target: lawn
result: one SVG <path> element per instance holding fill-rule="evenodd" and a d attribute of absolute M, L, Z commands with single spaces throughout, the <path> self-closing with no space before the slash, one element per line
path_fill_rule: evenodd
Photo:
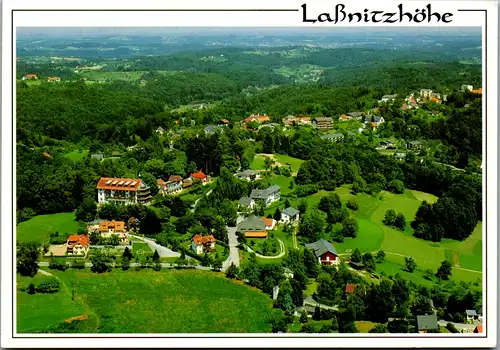
<path fill-rule="evenodd" d="M 62 213 L 42 215 L 38 215 L 27 221 L 20 223 L 17 227 L 17 241 L 23 241 L 34 240 L 44 243 L 49 241 L 49 233 L 53 232 L 68 233 L 77 233 L 79 226 L 78 222 L 75 221 L 75 212 L 69 213 Z"/>
<path fill-rule="evenodd" d="M 280 188 L 280 193 L 284 195 L 285 195 L 292 192 L 294 190 L 289 188 L 292 178 L 284 176 L 285 175 L 277 175 L 272 178 L 271 183 L 273 185 L 278 185 Z"/>
<path fill-rule="evenodd" d="M 372 252 L 379 249 L 384 238 L 384 234 L 381 228 L 376 224 L 368 220 L 364 219 L 358 219 L 359 230 L 356 238 L 345 238 L 342 243 L 334 243 L 338 253 L 341 254 L 349 249 L 353 250 L 357 248 L 363 253 Z"/>
<path fill-rule="evenodd" d="M 255 156 L 250 166 L 250 169 L 255 170 L 265 170 L 264 156 L 259 155 L 255 155 Z"/>
<path fill-rule="evenodd" d="M 22 287 L 26 287 L 31 283 L 37 285 L 43 280 L 49 278 L 39 273 L 32 278 L 28 277 L 17 276 L 17 291 L 16 295 L 17 305 L 17 331 L 21 333 L 25 333 L 44 332 L 59 324 L 68 318 L 85 314 L 85 307 L 78 301 L 72 301 L 70 291 L 65 287 L 58 292 L 53 294 L 38 294 L 30 295 L 19 290 Z"/>
<path fill-rule="evenodd" d="M 300 166 L 304 161 L 304 160 L 296 158 L 286 155 L 279 154 L 275 154 L 274 157 L 276 161 L 284 165 L 290 165 L 292 172 L 298 172 Z"/>
<path fill-rule="evenodd" d="M 151 249 L 147 243 L 141 242 L 133 242 L 132 249 L 133 254 L 136 255 L 146 255 L 152 253 L 153 253 Z"/>
<path fill-rule="evenodd" d="M 221 274 L 195 270 L 163 270 L 159 272 L 145 270 L 138 272 L 133 270 L 123 271 L 116 269 L 111 272 L 98 275 L 86 270 L 78 271 L 70 269 L 64 272 L 54 272 L 67 286 L 76 281 L 75 293 L 78 299 L 86 306 L 85 310 L 78 309 L 67 313 L 73 316 L 85 313 L 97 315 L 97 327 L 90 332 L 105 333 L 251 333 L 270 332 L 268 318 L 271 311 L 269 296 L 257 290 L 227 279 Z M 35 303 L 26 304 L 24 298 L 22 303 L 18 303 L 18 317 L 23 320 L 23 329 L 47 329 L 49 325 L 36 323 L 37 319 L 26 307 Z M 62 300 L 51 304 L 37 303 L 37 315 L 45 314 L 56 306 L 61 316 L 54 322 L 60 322 L 65 318 L 62 314 L 65 309 Z"/>
<path fill-rule="evenodd" d="M 78 151 L 73 151 L 65 154 L 64 157 L 71 160 L 75 162 L 84 160 L 88 156 L 89 150 L 76 150 Z"/>

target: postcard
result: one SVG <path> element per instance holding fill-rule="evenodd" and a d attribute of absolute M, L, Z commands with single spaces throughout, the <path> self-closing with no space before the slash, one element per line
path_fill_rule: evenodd
<path fill-rule="evenodd" d="M 92 1 L 74 3 L 53 1 L 5 1 L 3 14 L 2 125 L 1 346 L 6 347 L 222 347 L 495 347 L 497 340 L 497 293 L 498 3 L 494 1 L 375 1 L 371 2 L 279 1 L 232 2 L 228 1 Z"/>

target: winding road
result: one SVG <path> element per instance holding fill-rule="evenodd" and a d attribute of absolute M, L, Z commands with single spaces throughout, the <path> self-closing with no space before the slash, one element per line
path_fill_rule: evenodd
<path fill-rule="evenodd" d="M 258 253 L 253 251 L 250 247 L 246 245 L 246 250 L 251 253 L 255 253 L 257 257 L 264 259 L 278 259 L 284 256 L 285 254 L 285 246 L 283 242 L 279 239 L 278 239 L 280 247 L 280 252 L 278 255 L 274 256 L 268 256 L 262 255 Z"/>

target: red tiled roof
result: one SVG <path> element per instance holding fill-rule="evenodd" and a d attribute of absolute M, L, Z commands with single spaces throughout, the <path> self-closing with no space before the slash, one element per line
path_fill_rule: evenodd
<path fill-rule="evenodd" d="M 481 324 L 479 325 L 477 325 L 474 330 L 473 332 L 476 333 L 483 333 L 483 325 Z"/>
<path fill-rule="evenodd" d="M 99 181 L 96 187 L 98 189 L 110 190 L 133 191 L 137 191 L 140 186 L 142 181 L 141 179 L 119 178 L 112 178 L 102 177 Z M 135 184 L 132 187 L 131 184 Z"/>
<path fill-rule="evenodd" d="M 216 242 L 216 239 L 212 236 L 214 235 L 203 236 L 196 234 L 192 239 L 196 245 L 206 244 L 207 243 Z"/>
<path fill-rule="evenodd" d="M 196 179 L 201 180 L 206 179 L 206 175 L 203 172 L 199 171 L 200 172 L 192 173 L 191 176 L 192 177 Z"/>
<path fill-rule="evenodd" d="M 269 226 L 269 227 L 273 226 L 273 219 L 271 218 L 262 217 L 261 219 L 262 219 L 266 227 Z"/>
<path fill-rule="evenodd" d="M 26 74 L 25 77 L 30 79 L 34 78 L 35 80 L 37 77 L 37 75 L 35 74 Z"/>
<path fill-rule="evenodd" d="M 470 91 L 475 94 L 482 94 L 482 88 L 477 89 Z"/>
<path fill-rule="evenodd" d="M 257 114 L 256 115 L 252 115 L 243 120 L 247 123 L 249 123 L 255 120 L 256 121 L 260 123 L 262 123 L 266 121 L 270 121 L 270 119 L 267 115 L 263 115 Z"/>
<path fill-rule="evenodd" d="M 229 124 L 229 121 L 226 119 L 222 119 L 218 122 L 225 124 Z"/>
<path fill-rule="evenodd" d="M 177 182 L 182 181 L 182 177 L 177 175 L 171 175 L 168 180 L 168 182 Z"/>
<path fill-rule="evenodd" d="M 125 231 L 125 223 L 122 221 L 117 221 L 111 220 L 113 221 L 105 221 L 100 223 L 99 226 L 99 230 L 100 232 L 104 232 L 109 231 L 110 227 L 114 227 L 114 231 Z"/>
<path fill-rule="evenodd" d="M 88 237 L 85 235 L 70 235 L 67 240 L 67 244 L 73 246 L 79 244 L 83 245 L 83 246 L 87 247 L 89 243 Z"/>
<path fill-rule="evenodd" d="M 433 96 L 433 97 L 430 98 L 431 103 L 432 102 L 436 102 L 438 103 L 441 101 L 439 99 Z"/>
<path fill-rule="evenodd" d="M 345 293 L 347 294 L 354 293 L 356 286 L 356 284 L 347 284 L 345 289 Z"/>
<path fill-rule="evenodd" d="M 371 122 L 371 125 L 374 127 L 378 126 L 377 125 L 377 123 L 375 122 Z"/>
<path fill-rule="evenodd" d="M 157 183 L 160 187 L 164 187 L 166 184 L 166 183 L 163 179 L 159 179 L 158 178 Z"/>
<path fill-rule="evenodd" d="M 312 119 L 309 117 L 297 117 L 296 120 L 301 121 L 309 121 Z"/>

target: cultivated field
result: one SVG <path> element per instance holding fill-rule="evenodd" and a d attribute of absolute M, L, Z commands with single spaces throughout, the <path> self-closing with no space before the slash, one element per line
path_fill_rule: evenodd
<path fill-rule="evenodd" d="M 216 333 L 221 332 L 246 333 L 269 332 L 268 317 L 271 311 L 270 298 L 261 292 L 234 282 L 212 272 L 192 270 L 166 270 L 159 272 L 148 270 L 138 271 L 132 270 L 124 272 L 116 269 L 110 273 L 98 275 L 86 270 L 80 272 L 70 269 L 64 272 L 50 271 L 68 286 L 75 284 L 75 301 L 71 301 L 71 293 L 60 292 L 50 295 L 29 295 L 24 292 L 18 292 L 18 331 L 40 332 L 55 329 L 63 329 L 60 325 L 66 318 L 87 315 L 88 319 L 76 330 L 104 333 Z M 18 284 L 29 284 L 29 278 L 18 278 Z"/>

